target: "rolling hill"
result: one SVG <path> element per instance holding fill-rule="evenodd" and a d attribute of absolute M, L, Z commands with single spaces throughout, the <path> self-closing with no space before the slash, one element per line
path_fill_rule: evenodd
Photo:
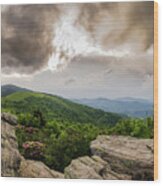
<path fill-rule="evenodd" d="M 48 121 L 53 120 L 76 123 L 91 123 L 97 125 L 103 124 L 112 125 L 116 124 L 122 117 L 121 115 L 113 113 L 105 112 L 99 109 L 95 109 L 87 106 L 75 103 L 72 102 L 68 100 L 57 96 L 45 94 L 45 93 L 32 92 L 28 91 L 19 91 L 3 97 L 2 96 L 2 101 L 1 103 L 2 107 L 2 111 L 14 113 L 14 114 L 18 115 L 22 113 L 31 113 L 35 111 L 36 110 L 40 110 Z"/>

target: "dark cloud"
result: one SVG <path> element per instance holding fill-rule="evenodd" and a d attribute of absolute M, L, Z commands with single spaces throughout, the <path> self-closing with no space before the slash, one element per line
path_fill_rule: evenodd
<path fill-rule="evenodd" d="M 11 74 L 15 72 L 22 74 L 30 74 L 45 68 L 47 67 L 49 58 L 52 56 L 52 53 L 57 53 L 56 48 L 58 47 L 51 45 L 54 38 L 56 23 L 62 20 L 61 15 L 66 17 L 65 8 L 66 6 L 67 11 L 71 11 L 72 5 L 74 9 L 80 9 L 75 14 L 76 17 L 73 23 L 71 23 L 74 27 L 83 28 L 92 40 L 99 45 L 108 50 L 118 47 L 124 44 L 133 49 L 137 48 L 145 52 L 153 43 L 153 17 L 154 2 L 136 2 L 126 3 L 128 2 L 118 3 L 113 3 L 91 3 L 74 5 L 75 4 L 55 5 L 12 5 L 3 7 L 2 12 L 2 41 L 1 39 L 2 46 L 1 50 L 2 72 L 6 74 Z M 61 49 L 57 55 L 60 61 L 64 61 L 69 60 L 69 51 L 63 50 L 64 46 L 60 46 Z M 61 36 L 63 41 L 67 35 Z M 71 43 L 66 43 L 67 46 L 71 46 Z M 56 67 L 62 66 L 62 63 Z"/>
<path fill-rule="evenodd" d="M 85 28 L 92 36 L 98 44 L 99 42 L 105 47 L 115 47 L 126 42 L 131 43 L 139 41 L 138 48 L 145 50 L 149 48 L 153 43 L 153 33 L 154 27 L 153 29 L 154 15 L 154 2 L 125 2 L 121 3 L 115 2 L 110 3 L 105 3 L 83 4 L 81 10 L 77 24 L 82 24 Z"/>
<path fill-rule="evenodd" d="M 17 72 L 26 73 L 31 73 L 38 70 L 46 65 L 48 60 L 51 55 L 53 51 L 52 42 L 54 35 L 53 29 L 55 21 L 58 19 L 59 13 L 59 8 L 55 5 L 12 5 L 6 7 L 2 13 L 2 56 L 2 71 L 7 71 L 7 73 Z"/>

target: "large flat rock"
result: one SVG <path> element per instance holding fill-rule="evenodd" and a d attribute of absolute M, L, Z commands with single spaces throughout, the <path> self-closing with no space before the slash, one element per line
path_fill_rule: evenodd
<path fill-rule="evenodd" d="M 65 168 L 64 175 L 65 173 L 65 178 L 76 179 L 105 179 L 109 180 L 126 179 L 131 179 L 131 176 L 129 175 L 117 173 L 112 170 L 109 164 L 98 156 L 95 156 L 95 155 L 91 157 L 86 156 L 78 158 L 72 161 L 69 166 Z"/>
<path fill-rule="evenodd" d="M 107 161 L 110 166 L 112 170 L 118 173 L 131 175 L 133 180 L 134 179 L 147 180 L 151 180 L 153 179 L 154 167 L 153 144 L 153 140 L 151 139 L 139 139 L 131 137 L 119 136 L 110 136 L 100 135 L 102 136 L 98 136 L 96 140 L 92 141 L 91 146 L 90 146 L 92 154 L 100 157 L 104 160 Z"/>

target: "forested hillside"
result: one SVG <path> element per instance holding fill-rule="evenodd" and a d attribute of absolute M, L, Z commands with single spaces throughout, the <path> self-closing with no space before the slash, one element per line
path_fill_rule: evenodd
<path fill-rule="evenodd" d="M 89 148 L 91 141 L 95 139 L 99 135 L 103 134 L 110 135 L 120 135 L 131 136 L 141 138 L 153 138 L 153 118 L 151 117 L 143 119 L 138 119 L 130 118 L 116 114 L 107 112 L 97 109 L 75 103 L 61 97 L 40 93 L 28 91 L 18 91 L 2 97 L 2 111 L 15 114 L 18 118 L 18 124 L 16 127 L 16 133 L 20 152 L 26 159 L 40 160 L 53 169 L 58 170 L 63 172 L 65 167 L 70 164 L 71 160 L 85 155 L 91 155 L 90 148 Z"/>
<path fill-rule="evenodd" d="M 20 115 L 35 112 L 33 111 L 38 111 L 42 112 L 46 120 L 51 121 L 49 120 L 53 120 L 65 122 L 86 123 L 90 123 L 100 125 L 113 125 L 117 123 L 122 117 L 122 116 L 117 114 L 105 112 L 101 110 L 97 109 L 94 109 L 90 107 L 74 103 L 66 99 L 61 98 L 61 97 L 50 95 L 42 93 L 30 92 L 17 92 L 2 98 L 2 110 L 6 112 L 7 111 L 8 111 L 17 115 Z"/>

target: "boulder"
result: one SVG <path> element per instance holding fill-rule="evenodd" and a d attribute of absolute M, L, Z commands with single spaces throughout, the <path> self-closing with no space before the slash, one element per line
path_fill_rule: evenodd
<path fill-rule="evenodd" d="M 39 161 L 27 160 L 23 160 L 25 161 L 22 161 L 20 166 L 19 173 L 20 177 L 38 178 L 64 178 L 64 175 L 61 173 L 53 170 L 48 167 L 43 163 Z"/>
<path fill-rule="evenodd" d="M 107 164 L 107 162 L 106 162 L 99 157 L 97 156 L 87 157 L 89 156 L 83 156 L 85 157 L 81 157 L 74 160 L 72 160 L 71 164 L 67 167 L 66 167 L 64 171 L 65 177 L 65 178 L 80 179 L 102 179 L 102 175 L 101 177 L 100 173 L 104 168 Z"/>
<path fill-rule="evenodd" d="M 121 174 L 117 173 L 112 170 L 111 169 L 109 164 L 98 156 L 95 156 L 95 155 L 91 157 L 86 156 L 78 158 L 74 160 L 72 160 L 71 164 L 67 167 L 64 169 L 65 178 L 74 179 L 105 179 L 110 180 L 125 179 L 131 179 L 131 176 L 126 174 Z"/>
<path fill-rule="evenodd" d="M 131 137 L 121 136 L 108 136 L 102 135 L 97 137 L 97 139 L 91 142 L 91 146 L 90 146 L 92 154 L 100 157 L 109 164 L 110 168 L 109 170 L 113 171 L 124 176 L 125 175 L 127 175 L 131 177 L 131 179 L 138 180 L 153 180 L 154 170 L 154 166 L 153 145 L 153 140 L 151 139 L 139 139 Z"/>
<path fill-rule="evenodd" d="M 19 169 L 20 163 L 22 159 L 22 157 L 19 152 L 18 149 L 18 145 L 16 139 L 15 132 L 15 128 L 11 125 L 2 119 L 1 122 L 1 171 L 1 175 L 5 177 L 11 177 L 18 176 L 18 174 L 17 170 Z M 7 116 L 6 114 L 5 116 Z"/>

